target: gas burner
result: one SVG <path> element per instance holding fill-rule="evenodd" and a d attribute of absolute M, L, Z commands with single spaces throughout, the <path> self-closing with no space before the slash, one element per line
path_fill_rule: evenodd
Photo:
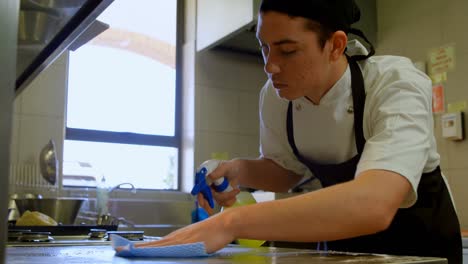
<path fill-rule="evenodd" d="M 30 230 L 23 230 L 18 229 L 14 230 L 8 230 L 8 241 L 18 241 L 19 237 L 20 237 L 24 234 L 22 233 L 28 233 L 32 231 Z"/>
<path fill-rule="evenodd" d="M 90 229 L 90 233 L 87 235 L 89 235 L 89 239 L 93 240 L 94 239 L 104 239 L 107 233 L 107 230 L 105 229 Z"/>
<path fill-rule="evenodd" d="M 52 234 L 49 232 L 24 232 L 18 237 L 18 241 L 23 242 L 49 242 L 53 240 L 53 239 L 50 235 Z"/>
<path fill-rule="evenodd" d="M 108 231 L 107 234 L 108 235 L 107 238 L 108 242 L 110 240 L 110 236 L 111 234 L 115 234 L 123 237 L 129 240 L 134 241 L 140 241 L 144 240 L 144 231 Z"/>

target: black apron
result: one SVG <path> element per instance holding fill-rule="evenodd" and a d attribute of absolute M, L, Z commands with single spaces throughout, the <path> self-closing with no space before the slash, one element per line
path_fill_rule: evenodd
<path fill-rule="evenodd" d="M 337 251 L 390 254 L 395 255 L 444 257 L 448 259 L 450 264 L 455 263 L 462 263 L 462 246 L 459 222 L 446 185 L 442 177 L 439 166 L 433 171 L 422 175 L 417 191 L 418 197 L 417 201 L 412 207 L 398 210 L 391 224 L 387 230 L 371 235 L 367 235 L 354 238 L 328 242 L 328 249 Z M 364 83 L 361 71 L 356 61 L 352 58 L 347 58 L 350 64 L 354 115 L 354 127 L 356 146 L 359 154 L 344 163 L 322 165 L 306 159 L 299 153 L 294 141 L 292 103 L 289 103 L 287 115 L 287 131 L 289 143 L 298 159 L 307 166 L 314 175 L 321 183 L 324 188 L 332 185 L 349 181 L 354 179 L 356 168 L 364 148 L 365 140 L 363 133 L 363 116 L 365 100 L 365 94 Z"/>

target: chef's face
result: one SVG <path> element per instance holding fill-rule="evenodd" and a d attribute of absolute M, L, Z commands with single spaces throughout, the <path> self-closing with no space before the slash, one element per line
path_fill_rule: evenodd
<path fill-rule="evenodd" d="M 330 69 L 330 45 L 329 40 L 322 46 L 319 40 L 319 34 L 306 26 L 308 19 L 300 17 L 291 17 L 285 14 L 273 11 L 259 13 L 257 32 L 257 37 L 260 43 L 265 64 L 264 69 L 270 79 L 279 96 L 288 100 L 293 100 L 305 96 L 314 102 L 319 102 L 322 95 L 330 88 L 329 81 L 331 72 Z"/>

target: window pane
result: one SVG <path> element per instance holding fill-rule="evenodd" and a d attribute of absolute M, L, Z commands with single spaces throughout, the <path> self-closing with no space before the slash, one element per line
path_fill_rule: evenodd
<path fill-rule="evenodd" d="M 175 70 L 141 56 L 109 48 L 88 46 L 81 48 L 79 52 L 70 57 L 69 94 L 67 117 L 67 126 L 73 128 L 83 128 L 97 130 L 127 132 L 146 134 L 173 136 L 175 121 Z"/>
<path fill-rule="evenodd" d="M 153 135 L 175 136 L 175 95 L 176 15 L 177 1 L 158 0 L 140 0 L 134 1 L 120 0 L 115 2 L 97 19 L 110 25 L 110 28 L 75 52 L 70 52 L 67 116 L 67 127 L 107 131 L 128 132 Z"/>
<path fill-rule="evenodd" d="M 74 172 L 79 172 L 79 170 L 69 165 L 78 163 L 91 165 L 87 172 L 96 176 L 98 181 L 103 174 L 109 187 L 125 182 L 131 182 L 136 188 L 149 189 L 177 189 L 177 177 L 178 151 L 176 148 L 134 145 L 106 143 L 65 140 L 64 149 L 64 185 L 74 185 L 83 186 L 73 176 Z M 81 171 L 85 171 L 86 166 L 83 166 Z M 67 172 L 73 175 L 67 176 Z"/>
<path fill-rule="evenodd" d="M 127 132 L 139 134 L 174 137 L 176 122 L 176 69 L 177 0 L 119 0 L 114 2 L 97 18 L 111 27 L 74 52 L 70 52 L 67 103 L 67 128 L 87 129 L 111 132 Z M 178 147 L 165 147 L 66 140 L 64 141 L 63 186 L 94 186 L 101 175 L 105 175 L 107 184 L 111 186 L 124 182 L 130 182 L 138 188 L 149 189 L 178 189 Z"/>

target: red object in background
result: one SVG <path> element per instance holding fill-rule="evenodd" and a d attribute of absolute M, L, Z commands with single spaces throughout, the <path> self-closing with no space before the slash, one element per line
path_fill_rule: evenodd
<path fill-rule="evenodd" d="M 433 113 L 441 113 L 445 112 L 444 101 L 445 101 L 444 94 L 444 89 L 443 85 L 437 85 L 433 87 L 432 92 L 432 107 Z"/>

